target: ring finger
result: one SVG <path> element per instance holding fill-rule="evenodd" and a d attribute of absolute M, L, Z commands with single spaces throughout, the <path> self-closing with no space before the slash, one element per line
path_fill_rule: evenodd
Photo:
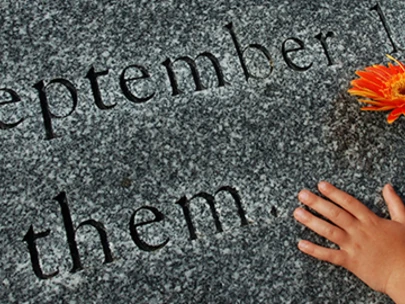
<path fill-rule="evenodd" d="M 346 232 L 338 227 L 327 222 L 315 216 L 311 213 L 302 208 L 297 208 L 294 212 L 294 216 L 296 220 L 303 224 L 310 229 L 334 243 L 339 245 L 342 244 L 346 236 Z"/>
<path fill-rule="evenodd" d="M 343 229 L 347 230 L 354 225 L 356 219 L 352 215 L 342 208 L 329 201 L 325 200 L 308 190 L 304 189 L 299 193 L 298 197 L 301 202 L 322 215 L 334 223 L 334 224 Z"/>

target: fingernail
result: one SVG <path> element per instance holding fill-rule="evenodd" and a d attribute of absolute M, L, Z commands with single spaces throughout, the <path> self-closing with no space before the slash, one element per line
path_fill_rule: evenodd
<path fill-rule="evenodd" d="M 300 249 L 304 249 L 304 250 L 308 248 L 309 246 L 308 242 L 303 240 L 301 240 L 300 242 L 299 240 L 298 246 Z"/>
<path fill-rule="evenodd" d="M 391 191 L 393 191 L 394 190 L 392 185 L 391 184 L 387 184 L 387 189 Z"/>
<path fill-rule="evenodd" d="M 302 190 L 299 194 L 299 196 L 298 196 L 300 200 L 306 200 L 309 196 L 308 190 Z"/>
<path fill-rule="evenodd" d="M 297 208 L 294 212 L 294 215 L 296 219 L 298 219 L 303 220 L 307 218 L 307 215 L 305 211 L 301 208 Z"/>
<path fill-rule="evenodd" d="M 323 181 L 322 181 L 318 184 L 318 188 L 322 190 L 326 190 L 327 186 L 327 182 Z"/>

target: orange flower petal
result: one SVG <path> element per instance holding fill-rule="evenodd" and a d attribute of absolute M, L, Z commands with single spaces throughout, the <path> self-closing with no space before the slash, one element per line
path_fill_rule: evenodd
<path fill-rule="evenodd" d="M 400 117 L 398 116 L 400 115 L 392 115 L 392 111 L 387 117 L 387 121 L 390 125 L 391 124 Z"/>
<path fill-rule="evenodd" d="M 403 115 L 403 111 L 404 109 L 402 108 L 397 108 L 395 109 L 389 114 L 396 117 L 401 115 L 402 113 Z"/>
<path fill-rule="evenodd" d="M 375 66 L 371 67 L 366 67 L 364 71 L 368 73 L 373 74 L 380 79 L 385 82 L 386 81 L 391 77 L 391 74 L 389 74 L 384 71 L 384 72 L 379 69 L 375 68 Z"/>
<path fill-rule="evenodd" d="M 364 111 L 386 111 L 391 110 L 396 108 L 394 106 L 390 106 L 378 107 L 370 106 L 368 107 L 362 107 L 361 110 Z"/>
<path fill-rule="evenodd" d="M 357 79 L 352 82 L 352 84 L 356 87 L 367 89 L 367 90 L 375 92 L 379 92 L 386 87 L 383 86 L 385 85 L 376 85 L 375 83 L 362 79 Z"/>
<path fill-rule="evenodd" d="M 372 98 L 370 99 L 381 97 L 383 96 L 379 95 L 372 91 L 368 90 L 366 90 L 355 87 L 347 91 L 352 95 L 355 95 L 365 97 Z"/>
<path fill-rule="evenodd" d="M 361 110 L 368 111 L 391 111 L 387 118 L 388 123 L 392 123 L 400 116 L 405 114 L 405 65 L 391 56 L 387 55 L 388 58 L 397 64 L 388 63 L 387 66 L 381 65 L 374 65 L 355 72 L 359 77 L 351 82 L 352 87 L 348 91 L 349 94 L 358 96 L 364 98 L 359 98 L 359 102 L 369 105 L 361 108 Z"/>
<path fill-rule="evenodd" d="M 356 74 L 365 80 L 371 82 L 380 87 L 384 87 L 384 83 L 386 79 L 375 73 L 363 71 L 356 71 Z"/>
<path fill-rule="evenodd" d="M 388 67 L 380 65 L 374 65 L 373 68 L 374 68 L 378 71 L 382 73 L 386 78 L 387 79 L 391 78 L 393 74 L 397 74 L 397 71 L 392 69 L 389 69 Z"/>
<path fill-rule="evenodd" d="M 368 99 L 359 99 L 358 101 L 360 102 L 369 104 L 377 106 L 383 106 L 387 104 L 384 102 L 376 101 Z"/>

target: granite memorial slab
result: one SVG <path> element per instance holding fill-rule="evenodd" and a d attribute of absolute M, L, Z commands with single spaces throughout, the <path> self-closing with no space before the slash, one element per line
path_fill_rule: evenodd
<path fill-rule="evenodd" d="M 2 1 L 1 5 L 0 64 L 0 195 L 0 303 L 392 303 L 387 296 L 373 291 L 346 270 L 308 257 L 297 249 L 298 239 L 308 239 L 325 246 L 335 246 L 297 223 L 291 214 L 298 205 L 297 192 L 305 187 L 317 193 L 316 186 L 320 180 L 327 180 L 355 196 L 380 216 L 389 216 L 381 195 L 382 186 L 390 181 L 403 196 L 405 192 L 405 118 L 401 117 L 393 124 L 386 124 L 386 112 L 362 112 L 357 99 L 347 93 L 356 71 L 372 64 L 388 64 L 387 53 L 400 60 L 405 59 L 404 23 L 405 5 L 404 1 L 260 1 L 100 1 Z"/>

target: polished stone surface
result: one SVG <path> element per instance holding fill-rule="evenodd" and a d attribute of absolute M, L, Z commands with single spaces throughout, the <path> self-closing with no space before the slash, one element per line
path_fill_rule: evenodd
<path fill-rule="evenodd" d="M 373 1 L 180 1 L 59 1 L 40 2 L 1 1 L 0 64 L 0 87 L 14 90 L 22 101 L 0 105 L 0 121 L 8 125 L 24 120 L 16 126 L 0 131 L 0 284 L 0 302 L 37 303 L 315 303 L 391 303 L 388 298 L 372 290 L 345 270 L 303 255 L 296 248 L 297 240 L 307 238 L 324 245 L 333 246 L 295 222 L 291 213 L 299 204 L 295 196 L 302 187 L 316 191 L 316 182 L 326 179 L 357 197 L 379 215 L 388 216 L 381 194 L 382 186 L 389 181 L 404 195 L 405 117 L 390 125 L 386 124 L 386 113 L 360 112 L 357 100 L 346 93 L 356 70 L 375 63 L 387 63 L 385 54 L 403 46 L 405 4 L 400 1 L 381 1 L 378 12 Z M 60 204 L 54 199 L 63 190 L 66 194 L 73 226 L 90 219 L 103 223 L 114 261 L 103 264 L 104 256 L 97 230 L 89 224 L 79 228 L 75 238 L 83 269 L 71 274 L 72 260 Z M 197 239 L 192 240 L 181 205 L 175 203 L 203 192 L 210 199 L 223 186 L 232 187 L 239 197 L 248 224 L 243 226 L 231 194 L 222 191 L 215 196 L 218 218 L 223 231 L 219 233 L 204 198 L 196 198 L 189 204 Z M 142 206 L 155 207 L 164 216 L 164 220 L 135 228 L 141 240 L 150 246 L 162 245 L 161 250 L 143 251 L 133 240 L 130 228 L 131 214 Z M 34 273 L 27 241 L 31 224 L 31 235 L 50 230 L 50 234 L 35 241 L 43 274 L 59 273 L 49 279 L 41 279 Z M 196 59 L 202 87 L 197 91 L 187 59 L 174 61 L 180 57 L 194 58 L 205 51 L 210 53 Z M 133 224 L 155 219 L 151 209 L 143 208 L 136 214 Z M 173 92 L 167 58 L 171 63 L 180 93 Z M 254 77 L 247 78 L 234 40 L 236 36 L 247 69 Z M 212 55 L 218 60 L 225 85 L 213 68 Z M 13 100 L 10 91 L 1 90 L 1 102 Z M 381 11 L 391 34 L 392 43 L 381 19 Z M 132 102 L 123 92 L 122 84 L 134 97 Z M 72 92 L 77 95 L 77 106 L 73 106 Z M 285 52 L 299 46 L 302 41 L 302 50 Z M 404 60 L 402 51 L 393 56 Z"/>

